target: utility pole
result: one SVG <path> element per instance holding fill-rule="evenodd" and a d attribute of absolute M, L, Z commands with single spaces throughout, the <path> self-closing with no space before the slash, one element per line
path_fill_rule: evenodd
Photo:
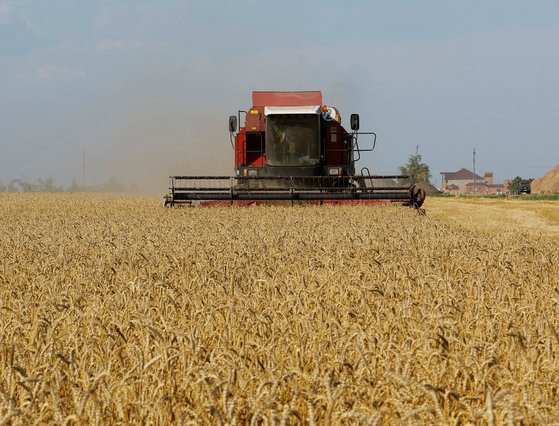
<path fill-rule="evenodd" d="M 85 187 L 85 169 L 86 165 L 85 154 L 85 148 L 83 149 L 82 162 L 82 189 L 86 188 Z"/>
<path fill-rule="evenodd" d="M 476 153 L 475 148 L 474 146 L 473 153 L 473 177 L 472 175 L 473 181 L 473 191 L 475 194 L 476 190 L 476 182 L 475 165 L 475 155 Z"/>
<path fill-rule="evenodd" d="M 415 155 L 418 156 L 418 145 L 416 145 L 416 151 Z"/>

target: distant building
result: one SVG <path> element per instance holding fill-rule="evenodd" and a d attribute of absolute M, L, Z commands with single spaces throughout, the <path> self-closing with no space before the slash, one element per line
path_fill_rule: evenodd
<path fill-rule="evenodd" d="M 486 189 L 486 193 L 493 194 L 504 194 L 508 192 L 508 185 L 505 183 L 501 184 L 495 184 L 487 185 Z"/>
<path fill-rule="evenodd" d="M 442 188 L 444 192 L 447 187 L 452 185 L 458 187 L 457 191 L 453 186 L 452 191 L 460 193 L 466 193 L 466 185 L 475 181 L 478 182 L 483 182 L 484 178 L 478 175 L 467 169 L 463 168 L 455 172 L 442 172 Z"/>
<path fill-rule="evenodd" d="M 481 181 L 472 182 L 466 184 L 464 193 L 469 194 L 482 194 L 486 193 L 487 184 L 485 181 L 481 180 Z"/>
<path fill-rule="evenodd" d="M 506 193 L 508 185 L 506 183 L 502 184 L 495 184 L 493 172 L 487 171 L 483 177 L 478 175 L 467 169 L 463 168 L 455 172 L 442 172 L 442 190 L 455 195 L 466 194 L 499 194 Z"/>
<path fill-rule="evenodd" d="M 451 193 L 451 194 L 455 195 L 459 195 L 461 192 L 460 188 L 456 185 L 454 184 L 450 184 L 445 187 L 444 186 L 443 192 Z"/>

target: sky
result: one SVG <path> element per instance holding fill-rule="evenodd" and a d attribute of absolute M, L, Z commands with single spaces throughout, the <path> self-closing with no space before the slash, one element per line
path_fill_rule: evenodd
<path fill-rule="evenodd" d="M 361 131 L 375 131 L 379 137 L 375 151 L 365 155 L 357 167 L 367 167 L 375 174 L 392 174 L 417 150 L 430 167 L 434 184 L 440 184 L 440 173 L 472 167 L 472 150 L 476 149 L 476 172 L 494 171 L 496 182 L 517 176 L 539 178 L 559 162 L 559 2 L 552 0 L 389 1 L 219 0 L 0 0 L 0 178 L 5 183 L 15 178 L 52 178 L 59 184 L 81 183 L 84 151 L 86 184 L 99 184 L 111 177 L 153 191 L 165 192 L 169 174 L 233 174 L 233 156 L 227 128 L 227 116 L 250 107 L 252 90 L 322 90 L 324 102 L 339 108 L 344 126 L 348 127 L 350 113 L 360 113 Z"/>

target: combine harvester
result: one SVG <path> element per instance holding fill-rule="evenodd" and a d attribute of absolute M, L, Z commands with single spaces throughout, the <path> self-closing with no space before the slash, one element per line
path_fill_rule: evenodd
<path fill-rule="evenodd" d="M 321 91 L 283 92 L 268 92 L 254 91 L 252 95 L 253 106 L 247 111 L 238 111 L 237 116 L 229 116 L 229 131 L 234 152 L 235 176 L 170 176 L 170 192 L 164 199 L 164 206 L 186 205 L 241 206 L 287 202 L 294 204 L 366 204 L 395 203 L 420 208 L 425 198 L 425 191 L 415 186 L 413 176 L 390 175 L 386 176 L 372 176 L 367 168 L 363 168 L 360 175 L 355 175 L 355 163 L 361 158 L 361 153 L 373 151 L 376 143 L 376 134 L 372 132 L 359 132 L 359 115 L 352 114 L 350 120 L 351 133 L 342 128 L 340 114 L 336 108 L 323 105 Z M 364 149 L 359 147 L 359 136 L 370 138 L 371 145 Z M 245 124 L 237 131 L 237 124 L 241 119 L 244 114 Z"/>

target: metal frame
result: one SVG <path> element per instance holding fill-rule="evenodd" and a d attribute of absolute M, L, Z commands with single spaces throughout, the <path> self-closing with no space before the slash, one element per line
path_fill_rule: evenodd
<path fill-rule="evenodd" d="M 350 147 L 346 148 L 325 149 L 325 155 L 329 152 L 347 152 L 349 161 L 346 167 L 351 170 L 355 167 L 355 163 L 361 159 L 361 152 L 371 152 L 375 150 L 376 144 L 377 136 L 375 132 L 353 132 L 348 134 L 351 136 L 352 142 Z M 367 149 L 363 149 L 359 148 L 358 139 L 358 135 L 373 135 L 372 147 Z M 351 154 L 356 152 L 359 156 L 355 159 Z M 331 165 L 326 165 L 325 165 L 327 167 Z M 337 165 L 332 165 L 334 167 Z"/>
<path fill-rule="evenodd" d="M 314 176 L 292 177 L 242 177 L 220 176 L 170 176 L 170 193 L 165 202 L 166 205 L 190 203 L 194 201 L 239 200 L 253 200 L 257 201 L 278 200 L 378 200 L 395 201 L 418 207 L 418 196 L 415 190 L 413 176 L 397 175 L 385 175 L 375 176 L 358 175 L 354 176 Z M 407 184 L 403 184 L 402 180 L 406 180 Z"/>
<path fill-rule="evenodd" d="M 354 167 L 355 163 L 361 159 L 361 152 L 373 152 L 376 146 L 377 134 L 374 132 L 361 132 L 355 131 L 348 134 L 351 136 L 352 142 L 350 147 L 346 148 L 328 149 L 326 146 L 324 152 L 325 156 L 329 152 L 347 152 L 347 154 L 355 153 L 359 154 L 357 158 L 352 158 L 352 156 L 348 155 L 349 163 L 346 165 L 348 169 L 352 169 L 352 162 Z M 245 135 L 256 133 L 260 133 L 260 150 L 247 150 L 246 145 L 246 138 L 245 141 L 245 146 L 244 153 L 246 159 L 246 153 L 258 153 L 262 156 L 264 156 L 264 138 L 261 131 L 259 132 L 250 132 L 245 129 Z M 372 148 L 363 149 L 359 148 L 358 135 L 373 135 Z M 238 114 L 237 114 L 239 126 L 241 121 L 241 113 L 247 114 L 248 112 L 244 110 L 238 110 Z M 319 120 L 320 123 L 320 115 L 317 115 Z M 233 148 L 236 149 L 236 146 L 232 144 Z M 323 137 L 320 133 L 319 138 Z M 320 125 L 319 126 L 319 133 L 320 131 Z"/>

